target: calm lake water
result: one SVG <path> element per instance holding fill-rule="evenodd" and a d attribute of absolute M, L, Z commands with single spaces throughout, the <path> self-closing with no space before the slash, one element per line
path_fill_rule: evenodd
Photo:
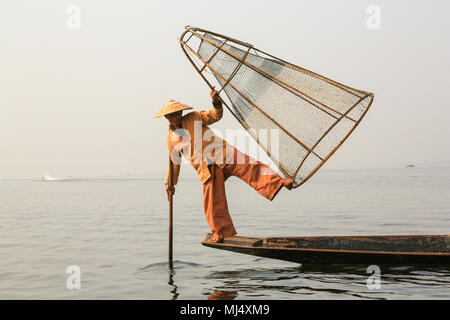
<path fill-rule="evenodd" d="M 370 289 L 365 285 L 369 276 L 366 265 L 339 266 L 325 265 L 304 265 L 245 255 L 204 247 L 200 243 L 209 229 L 203 215 L 201 185 L 198 178 L 181 175 L 174 198 L 174 271 L 170 271 L 167 264 L 168 204 L 161 178 L 78 179 L 58 181 L 0 180 L 0 299 L 209 299 L 213 298 L 258 299 L 450 299 L 450 267 L 405 266 L 381 267 L 381 289 Z M 450 234 L 450 168 L 400 168 L 387 170 L 321 171 L 300 188 L 292 191 L 282 190 L 271 203 L 237 178 L 227 180 L 227 192 L 230 210 L 239 236 L 377 235 L 420 234 Z M 81 289 L 70 290 L 66 287 L 67 267 L 77 265 L 81 273 Z"/>

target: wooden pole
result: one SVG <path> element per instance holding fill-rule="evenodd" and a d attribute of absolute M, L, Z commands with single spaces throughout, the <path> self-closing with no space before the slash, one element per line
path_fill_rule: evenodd
<path fill-rule="evenodd" d="M 168 195 L 169 205 L 169 248 L 168 252 L 169 264 L 170 269 L 173 269 L 173 194 L 172 190 L 173 186 L 173 163 L 169 155 L 169 174 L 168 185 L 169 191 Z"/>

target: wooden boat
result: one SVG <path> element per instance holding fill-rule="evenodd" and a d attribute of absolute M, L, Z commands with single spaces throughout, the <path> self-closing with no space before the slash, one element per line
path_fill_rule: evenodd
<path fill-rule="evenodd" d="M 404 264 L 427 264 L 450 265 L 450 235 L 412 235 L 390 236 L 326 236 L 304 237 L 253 238 L 236 236 L 227 238 L 221 243 L 215 243 L 207 242 L 213 235 L 208 233 L 201 243 L 206 246 L 218 249 L 222 249 L 245 254 L 306 264 Z"/>

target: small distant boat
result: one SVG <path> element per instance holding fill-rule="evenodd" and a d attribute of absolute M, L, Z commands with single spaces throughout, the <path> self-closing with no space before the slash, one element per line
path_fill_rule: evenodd
<path fill-rule="evenodd" d="M 381 264 L 427 264 L 450 265 L 450 235 L 412 235 L 390 236 L 334 236 L 300 237 L 253 238 L 236 236 L 227 238 L 221 243 L 215 243 L 207 242 L 213 235 L 208 233 L 201 244 L 209 247 L 257 256 L 307 264 Z"/>
<path fill-rule="evenodd" d="M 43 175 L 41 178 L 42 181 L 57 181 L 62 179 L 58 177 L 54 177 L 47 175 Z"/>

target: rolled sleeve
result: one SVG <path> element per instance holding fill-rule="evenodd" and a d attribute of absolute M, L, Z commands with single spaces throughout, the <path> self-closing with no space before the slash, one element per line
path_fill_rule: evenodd
<path fill-rule="evenodd" d="M 207 111 L 200 111 L 201 118 L 204 125 L 209 125 L 214 123 L 220 120 L 223 116 L 223 108 L 221 107 L 214 107 Z"/>

